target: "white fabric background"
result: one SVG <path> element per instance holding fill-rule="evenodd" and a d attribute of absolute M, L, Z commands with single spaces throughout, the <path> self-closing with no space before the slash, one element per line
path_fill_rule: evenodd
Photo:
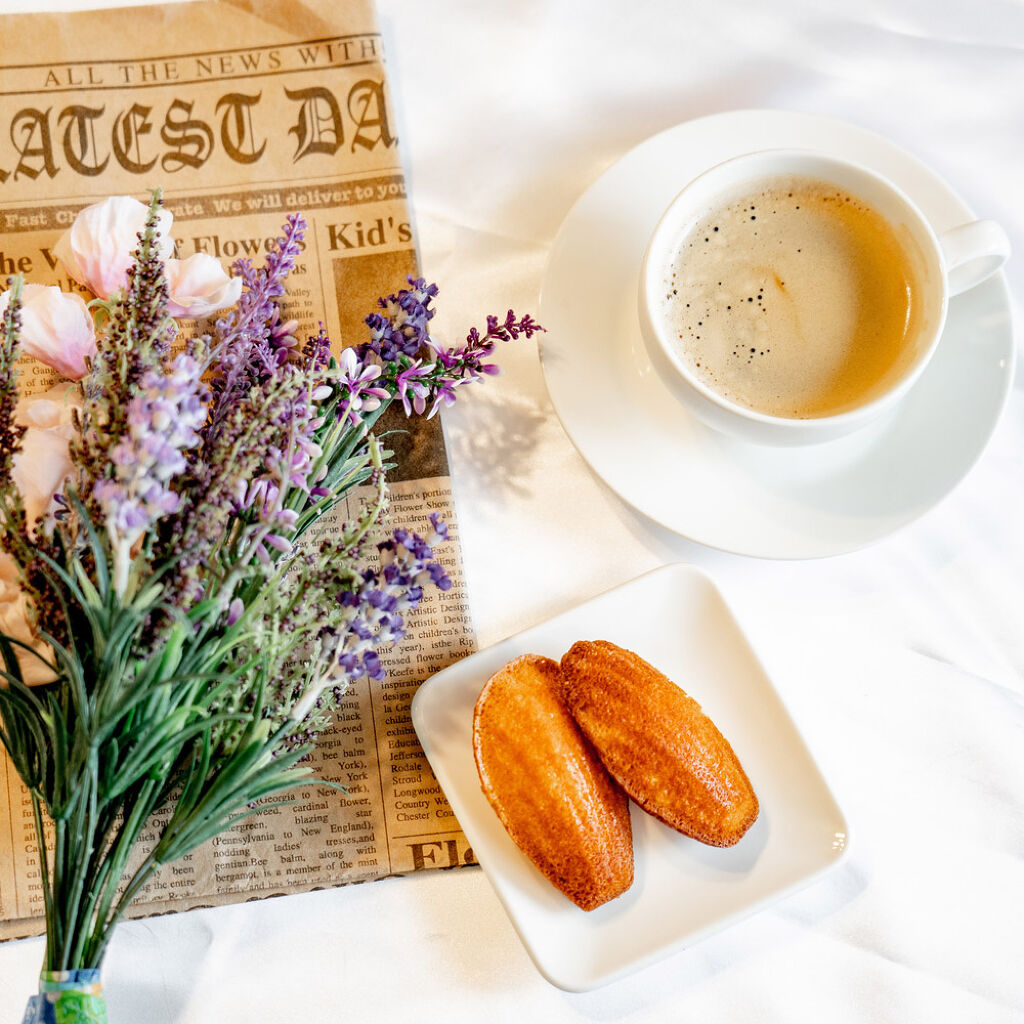
<path fill-rule="evenodd" d="M 851 822 L 855 847 L 844 865 L 813 887 L 649 970 L 594 994 L 568 996 L 537 975 L 481 872 L 473 868 L 126 924 L 113 943 L 104 974 L 114 1024 L 332 1020 L 665 1022 L 1000 1023 L 1024 1019 L 1024 796 L 1024 454 L 1024 400 L 1019 379 L 989 450 L 960 487 L 922 520 L 864 552 L 808 563 L 765 562 L 710 552 L 643 521 L 591 475 L 565 436 L 547 399 L 534 342 L 504 351 L 505 374 L 446 414 L 472 607 L 483 646 L 666 561 L 692 561 L 712 573 L 759 650 Z M 1024 254 L 1024 7 L 1018 2 L 757 0 L 463 2 L 378 0 L 391 42 L 390 63 L 425 273 L 442 285 L 438 331 L 454 339 L 489 312 L 534 311 L 549 247 L 572 203 L 612 162 L 648 136 L 692 117 L 735 108 L 772 107 L 839 116 L 891 138 L 939 171 L 979 214 L 1000 220 Z M 38 940 L 0 946 L 0 1020 L 19 1020 L 42 957 Z M 1006 270 L 1018 304 L 1024 281 L 1020 256 Z M 0 0 L 0 10 L 29 9 L 28 0 Z"/>

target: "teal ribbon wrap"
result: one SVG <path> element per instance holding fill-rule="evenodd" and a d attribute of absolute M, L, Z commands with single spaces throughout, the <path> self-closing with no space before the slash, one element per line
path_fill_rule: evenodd
<path fill-rule="evenodd" d="M 99 968 L 67 971 L 43 971 L 40 976 L 39 994 L 30 998 L 23 1024 L 108 1024 L 106 1005 L 102 992 Z"/>

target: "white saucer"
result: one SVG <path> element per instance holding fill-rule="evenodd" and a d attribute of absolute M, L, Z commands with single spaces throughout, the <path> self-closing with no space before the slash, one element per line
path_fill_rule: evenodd
<path fill-rule="evenodd" d="M 583 991 L 607 984 L 689 946 L 813 882 L 840 863 L 849 847 L 847 822 L 759 660 L 712 580 L 696 567 L 676 563 L 657 569 L 460 661 L 425 681 L 412 700 L 412 721 L 433 770 L 472 847 L 533 961 L 550 982 L 569 991 Z M 730 742 L 751 781 L 760 802 L 759 818 L 736 846 L 717 850 L 684 836 L 632 805 L 635 872 L 633 885 L 625 894 L 587 914 L 557 891 L 512 842 L 482 792 L 474 760 L 472 736 L 474 705 L 487 679 L 511 659 L 528 652 L 558 659 L 578 639 L 603 638 L 635 651 L 685 688 L 700 704 Z"/>
<path fill-rule="evenodd" d="M 636 316 L 637 275 L 645 245 L 661 213 L 678 191 L 702 170 L 736 155 L 763 148 L 810 147 L 849 159 L 880 172 L 909 193 L 938 232 L 977 217 L 944 181 L 915 158 L 884 139 L 853 125 L 818 116 L 770 110 L 729 112 L 685 123 L 646 140 L 610 168 L 578 201 L 560 229 L 545 274 L 539 318 L 548 331 L 540 337 L 543 369 L 553 404 L 571 440 L 594 471 L 629 504 L 663 526 L 699 543 L 731 552 L 773 558 L 810 558 L 843 553 L 866 545 L 913 521 L 947 495 L 979 458 L 1005 405 L 1013 374 L 1014 354 L 1009 293 L 1003 273 L 951 301 L 941 345 L 924 375 L 892 416 L 852 437 L 804 449 L 773 449 L 728 439 L 698 422 L 675 400 L 648 361 Z"/>

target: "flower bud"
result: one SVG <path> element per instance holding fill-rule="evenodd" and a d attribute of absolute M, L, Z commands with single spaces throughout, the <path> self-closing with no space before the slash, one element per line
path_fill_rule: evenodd
<path fill-rule="evenodd" d="M 282 536 L 277 534 L 268 534 L 265 539 L 266 544 L 282 553 L 290 553 L 293 549 L 291 542 Z"/>

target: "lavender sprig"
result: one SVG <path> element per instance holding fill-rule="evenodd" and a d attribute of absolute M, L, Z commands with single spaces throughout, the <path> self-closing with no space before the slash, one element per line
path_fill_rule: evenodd
<path fill-rule="evenodd" d="M 385 362 L 395 361 L 400 355 L 414 356 L 426 345 L 431 343 L 427 325 L 436 313 L 429 305 L 438 292 L 437 284 L 427 284 L 424 279 L 408 277 L 410 288 L 377 300 L 383 312 L 370 314 L 365 321 L 371 332 L 370 340 L 357 348 L 357 353 L 364 362 L 367 353 L 372 352 Z"/>
<path fill-rule="evenodd" d="M 447 527 L 436 514 L 430 517 L 434 533 L 427 539 L 403 529 L 395 529 L 390 537 L 378 545 L 380 568 L 366 568 L 341 587 L 330 577 L 352 552 L 346 541 L 322 544 L 315 556 L 309 556 L 309 565 L 314 571 L 303 580 L 303 588 L 327 597 L 326 603 L 316 605 L 320 626 L 316 633 L 315 649 L 302 652 L 314 670 L 291 675 L 293 682 L 281 706 L 287 710 L 287 718 L 297 725 L 296 741 L 306 741 L 322 716 L 314 713 L 314 722 L 306 721 L 313 712 L 325 712 L 331 703 L 323 700 L 328 691 L 335 698 L 360 678 L 382 679 L 385 673 L 378 651 L 401 640 L 406 635 L 405 618 L 420 605 L 426 586 L 432 585 L 443 591 L 451 588 L 451 582 L 442 565 L 435 560 L 434 547 L 447 539 Z"/>
<path fill-rule="evenodd" d="M 115 294 L 106 306 L 102 325 L 97 335 L 97 350 L 89 372 L 83 381 L 84 404 L 81 416 L 76 418 L 78 433 L 71 447 L 72 460 L 78 471 L 77 492 L 90 516 L 102 522 L 102 514 L 94 502 L 94 485 L 108 475 L 113 450 L 127 430 L 130 404 L 144 377 L 161 372 L 177 327 L 167 312 L 168 290 L 159 251 L 158 214 L 163 201 L 160 190 L 151 192 L 149 212 L 128 272 L 126 289 Z"/>
<path fill-rule="evenodd" d="M 120 599 L 126 591 L 133 548 L 158 521 L 177 512 L 181 503 L 181 495 L 169 485 L 186 470 L 185 450 L 196 447 L 200 441 L 199 430 L 206 420 L 209 397 L 207 389 L 201 381 L 197 362 L 184 352 L 176 357 L 166 372 L 147 371 L 127 409 L 127 430 L 110 452 L 112 475 L 95 482 L 92 496 L 103 516 L 114 556 L 115 592 Z"/>
<path fill-rule="evenodd" d="M 283 436 L 295 422 L 307 394 L 306 384 L 301 375 L 292 374 L 261 389 L 252 388 L 238 400 L 213 437 L 208 423 L 203 429 L 202 460 L 159 556 L 174 563 L 164 583 L 167 602 L 184 611 L 231 575 L 243 571 L 251 557 L 269 563 L 265 541 L 279 532 L 290 533 L 295 516 L 284 513 L 282 486 L 291 487 L 291 478 L 268 470 L 266 459 L 273 465 L 282 460 Z"/>
<path fill-rule="evenodd" d="M 0 318 L 0 490 L 6 495 L 17 490 L 12 484 L 11 477 L 14 459 L 20 448 L 26 428 L 15 423 L 15 413 L 18 397 L 16 365 L 21 318 L 21 300 L 22 278 L 13 276 L 7 281 L 10 292 L 9 301 Z"/>
<path fill-rule="evenodd" d="M 365 321 L 371 332 L 370 340 L 345 351 L 346 375 L 340 382 L 341 398 L 336 409 L 355 425 L 360 418 L 361 395 L 367 381 L 374 380 L 376 389 L 387 391 L 400 400 L 407 415 L 422 414 L 429 407 L 428 418 L 436 414 L 441 407 L 454 404 L 458 387 L 501 372 L 499 366 L 491 360 L 498 342 L 515 341 L 521 336 L 528 339 L 543 329 L 529 314 L 520 318 L 510 309 L 503 320 L 488 315 L 484 333 L 472 327 L 463 346 L 446 348 L 430 335 L 428 325 L 435 312 L 429 305 L 438 292 L 437 285 L 409 277 L 409 287 L 378 301 L 383 313 L 370 314 Z"/>
<path fill-rule="evenodd" d="M 281 310 L 278 301 L 285 293 L 285 281 L 303 247 L 307 225 L 302 215 L 292 214 L 287 217 L 283 232 L 274 249 L 269 252 L 263 267 L 256 269 L 249 258 L 240 258 L 231 268 L 243 281 L 243 291 L 236 308 L 216 323 L 219 342 L 213 349 L 212 360 L 216 368 L 213 388 L 215 395 L 207 437 L 214 438 L 234 405 L 251 387 L 263 384 L 285 363 L 296 344 L 294 333 L 298 326 L 296 320 L 281 321 Z"/>

